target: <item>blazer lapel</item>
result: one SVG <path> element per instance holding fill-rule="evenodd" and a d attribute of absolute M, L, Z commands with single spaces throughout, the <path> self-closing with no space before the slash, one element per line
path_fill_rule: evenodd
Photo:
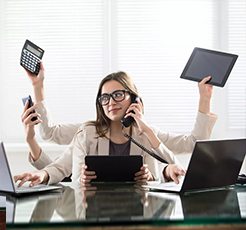
<path fill-rule="evenodd" d="M 98 138 L 98 155 L 109 155 L 109 140 L 105 138 L 100 138 L 102 137 Z M 107 134 L 108 139 L 110 136 L 110 129 L 108 133 Z"/>
<path fill-rule="evenodd" d="M 144 140 L 143 136 L 144 137 L 138 129 L 138 128 L 133 125 L 132 128 L 132 135 L 131 137 L 142 145 L 144 146 Z M 138 146 L 132 142 L 131 141 L 130 150 L 130 155 L 143 155 L 143 150 Z"/>

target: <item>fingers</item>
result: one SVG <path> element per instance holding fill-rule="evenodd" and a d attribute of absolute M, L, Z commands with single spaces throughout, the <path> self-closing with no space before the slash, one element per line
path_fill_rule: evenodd
<path fill-rule="evenodd" d="M 14 176 L 14 178 L 15 184 L 18 180 L 22 180 L 21 181 L 18 185 L 18 187 L 20 187 L 25 183 L 28 181 L 32 181 L 33 180 L 33 176 L 32 173 L 25 173 L 21 175 Z"/>
<path fill-rule="evenodd" d="M 25 118 L 26 117 L 34 110 L 38 108 L 36 105 L 33 106 L 25 110 L 23 114 L 24 114 Z"/>
<path fill-rule="evenodd" d="M 135 177 L 134 180 L 138 182 L 144 182 L 148 180 L 149 179 L 149 175 L 147 174 L 142 174 L 142 175 Z"/>
<path fill-rule="evenodd" d="M 212 76 L 210 76 L 203 78 L 203 80 L 198 84 L 202 85 L 203 83 L 203 85 L 212 78 L 210 77 Z"/>
<path fill-rule="evenodd" d="M 135 172 L 135 176 L 139 176 L 145 174 L 149 172 L 148 167 L 148 166 L 149 165 L 145 164 L 139 169 L 141 170 L 136 173 Z"/>
<path fill-rule="evenodd" d="M 81 187 L 81 191 L 93 191 L 97 190 L 97 187 L 95 186 L 93 186 L 89 183 L 86 184 L 82 186 Z"/>
<path fill-rule="evenodd" d="M 23 112 L 21 116 L 22 122 L 27 118 L 32 111 L 38 108 L 36 105 L 35 107 L 35 105 L 29 108 L 28 107 L 28 103 L 30 102 L 27 101 L 24 108 Z M 40 118 L 40 115 L 39 116 Z"/>
<path fill-rule="evenodd" d="M 132 103 L 127 110 L 126 113 L 129 113 L 132 109 L 135 113 L 139 114 L 142 114 L 142 106 L 138 103 L 139 104 L 135 103 Z"/>
<path fill-rule="evenodd" d="M 83 165 L 82 168 L 81 177 L 80 175 L 80 180 L 81 184 L 85 185 L 85 184 L 90 182 L 92 180 L 97 178 L 95 171 L 86 171 L 87 167 L 88 169 L 87 165 Z"/>
<path fill-rule="evenodd" d="M 32 181 L 29 185 L 31 187 L 36 186 L 34 185 L 41 184 L 42 183 L 42 179 L 39 177 L 37 177 L 37 179 Z"/>
<path fill-rule="evenodd" d="M 179 184 L 179 180 L 178 177 L 180 176 L 184 176 L 185 174 L 185 170 L 179 167 L 175 167 L 177 168 L 174 168 L 174 170 L 171 170 L 170 175 L 171 179 L 177 184 Z"/>
<path fill-rule="evenodd" d="M 43 61 L 41 61 L 40 64 L 40 70 L 44 71 L 45 69 L 44 68 Z"/>
<path fill-rule="evenodd" d="M 28 109 L 29 101 L 30 100 L 27 100 L 24 107 L 23 112 L 21 116 L 22 117 L 24 117 L 25 114 L 27 109 Z"/>
<path fill-rule="evenodd" d="M 177 184 L 179 184 L 179 181 L 176 174 L 173 172 L 171 172 L 170 175 L 171 179 Z"/>
<path fill-rule="evenodd" d="M 140 171 L 136 173 L 135 172 L 135 176 L 134 180 L 139 182 L 143 182 L 151 180 L 153 180 L 152 175 L 149 170 L 148 167 L 147 163 L 146 165 L 145 163 L 140 169 Z"/>
<path fill-rule="evenodd" d="M 32 121 L 32 118 L 37 117 L 41 118 L 39 117 L 41 116 L 37 113 L 32 113 L 23 121 L 22 122 L 25 126 L 32 127 L 37 124 L 41 123 L 42 121 L 39 119 Z"/>
<path fill-rule="evenodd" d="M 83 184 L 91 182 L 91 180 L 95 179 L 98 177 L 96 175 L 90 176 L 82 175 L 80 179 L 81 183 L 83 183 Z"/>

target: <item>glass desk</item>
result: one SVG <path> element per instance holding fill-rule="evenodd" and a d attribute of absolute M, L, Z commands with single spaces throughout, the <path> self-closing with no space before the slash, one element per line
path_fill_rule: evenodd
<path fill-rule="evenodd" d="M 6 196 L 6 219 L 7 229 L 24 229 L 28 226 L 29 229 L 38 227 L 48 229 L 56 228 L 60 229 L 83 228 L 87 228 L 99 226 L 120 226 L 127 229 L 133 229 L 132 226 L 144 226 L 144 229 L 159 229 L 164 226 L 168 229 L 167 227 L 171 226 L 182 227 L 183 230 L 185 226 L 204 225 L 211 226 L 224 225 L 246 229 L 246 186 L 237 186 L 222 190 L 183 194 L 169 193 L 154 191 L 149 191 L 136 184 L 99 184 L 88 187 L 82 187 L 76 183 L 63 183 L 63 188 L 59 191 L 55 191 L 41 194 L 22 197 L 18 197 Z"/>
<path fill-rule="evenodd" d="M 6 227 L 6 198 L 4 196 L 0 196 L 0 230 L 5 229 Z"/>

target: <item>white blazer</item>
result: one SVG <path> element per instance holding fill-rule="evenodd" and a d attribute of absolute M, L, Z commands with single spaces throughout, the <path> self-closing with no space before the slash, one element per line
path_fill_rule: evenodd
<path fill-rule="evenodd" d="M 73 171 L 73 180 L 79 179 L 82 165 L 84 162 L 85 155 L 109 155 L 109 141 L 105 138 L 101 138 L 95 139 L 95 127 L 91 126 L 85 127 L 85 124 L 80 125 L 79 130 L 84 130 L 76 136 L 74 141 L 70 143 L 67 149 L 54 161 L 51 160 L 48 155 L 42 151 L 39 159 L 34 163 L 29 154 L 29 160 L 35 168 L 46 170 L 49 174 L 49 179 L 48 184 L 56 183 L 60 181 L 65 177 L 70 175 Z M 177 134 L 165 132 L 153 127 L 152 128 L 161 142 L 159 148 L 155 150 L 152 149 L 155 153 L 171 163 L 180 164 L 177 159 L 173 154 L 191 153 L 193 149 L 196 140 L 200 140 L 209 139 L 214 125 L 217 119 L 217 116 L 213 114 L 208 115 L 198 112 L 195 124 L 193 129 L 189 135 L 185 134 Z M 42 122 L 40 125 L 41 136 L 45 139 L 61 144 L 65 144 L 69 143 L 74 135 L 79 124 L 63 125 L 57 125 L 53 122 L 44 102 L 37 103 L 38 108 L 37 111 L 41 116 Z M 155 178 L 164 181 L 162 173 L 163 170 L 166 165 L 159 162 L 150 156 L 133 143 L 131 143 L 130 154 L 133 155 L 143 155 L 144 163 L 148 164 L 151 172 Z M 141 133 L 137 127 L 133 127 L 132 136 L 135 139 L 148 149 L 151 149 L 150 144 L 145 136 Z"/>

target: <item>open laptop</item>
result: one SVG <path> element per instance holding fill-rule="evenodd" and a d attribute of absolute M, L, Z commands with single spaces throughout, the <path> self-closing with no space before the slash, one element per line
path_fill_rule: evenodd
<path fill-rule="evenodd" d="M 185 176 L 180 178 L 179 184 L 175 184 L 174 182 L 163 183 L 157 182 L 148 182 L 148 184 L 143 186 L 152 189 L 162 190 L 172 192 L 186 192 L 204 190 L 208 189 L 221 188 L 235 184 L 243 162 L 245 156 L 246 150 L 246 138 L 239 138 L 241 139 L 217 140 L 209 140 L 197 141 L 195 144 L 188 168 Z"/>
<path fill-rule="evenodd" d="M 41 192 L 51 190 L 59 189 L 62 187 L 60 186 L 50 186 L 41 184 L 33 187 L 31 187 L 23 185 L 22 187 L 18 188 L 14 182 L 12 177 L 5 150 L 3 142 L 0 142 L 0 192 L 12 193 L 13 194 L 18 195 L 32 193 L 37 192 Z"/>

